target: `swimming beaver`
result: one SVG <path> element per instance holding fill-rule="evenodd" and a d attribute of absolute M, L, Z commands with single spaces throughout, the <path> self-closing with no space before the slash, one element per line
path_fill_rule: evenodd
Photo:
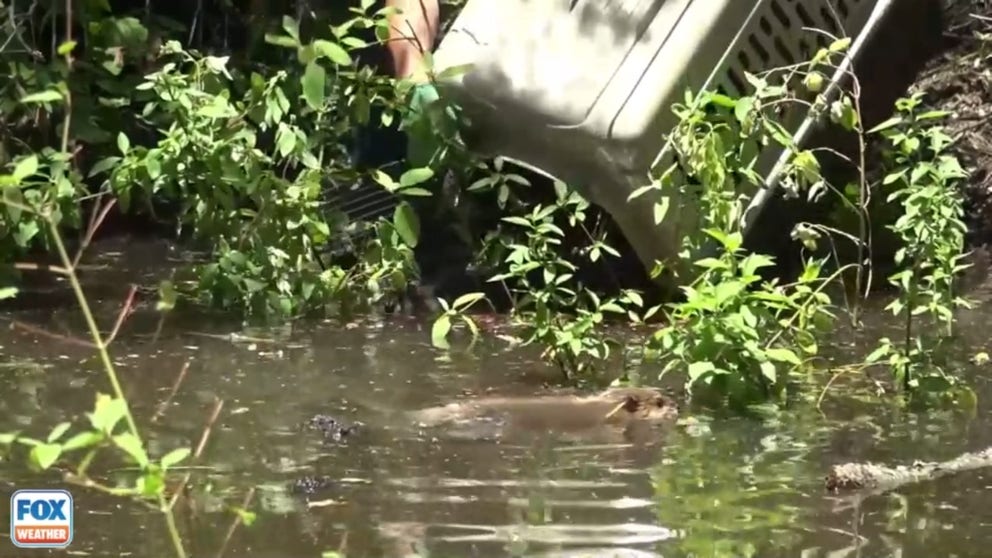
<path fill-rule="evenodd" d="M 554 430 L 571 431 L 595 428 L 610 425 L 623 427 L 638 421 L 652 422 L 673 421 L 678 415 L 678 408 L 674 400 L 654 388 L 624 388 L 611 388 L 597 394 L 585 396 L 565 395 L 554 395 L 527 397 L 490 397 L 471 400 L 410 412 L 407 417 L 423 426 L 435 426 L 470 421 L 497 421 L 505 426 L 534 430 Z"/>

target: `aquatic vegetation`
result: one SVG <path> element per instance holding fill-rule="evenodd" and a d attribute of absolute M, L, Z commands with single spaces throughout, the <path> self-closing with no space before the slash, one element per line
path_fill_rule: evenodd
<path fill-rule="evenodd" d="M 47 233 L 59 256 L 61 266 L 56 270 L 69 281 L 86 323 L 91 340 L 88 344 L 93 348 L 106 375 L 112 394 L 97 393 L 92 412 L 87 414 L 88 427 L 72 432 L 74 424 L 68 421 L 59 423 L 41 440 L 17 432 L 0 432 L 0 446 L 15 453 L 19 447 L 27 448 L 29 464 L 37 471 L 61 469 L 67 482 L 113 495 L 153 501 L 156 510 L 162 514 L 177 558 L 185 558 L 187 554 L 173 514 L 173 507 L 181 490 L 171 500 L 166 493 L 166 476 L 172 468 L 189 457 L 193 451 L 186 447 L 177 448 L 157 458 L 149 455 L 118 376 L 109 348 L 130 307 L 129 299 L 110 335 L 105 336 L 98 327 L 74 267 L 74 259 L 70 257 L 60 233 L 57 221 L 51 217 L 52 207 L 28 205 L 6 200 L 8 207 L 34 216 L 33 223 L 44 223 Z M 131 487 L 115 487 L 104 484 L 90 475 L 90 466 L 101 450 L 112 448 L 117 456 L 137 465 L 139 472 Z M 19 164 L 22 170 L 9 175 L 0 175 L 0 180 L 17 188 L 24 177 L 35 173 L 24 170 L 38 167 L 37 161 L 26 163 L 23 159 Z M 83 455 L 72 469 L 64 464 L 68 458 Z M 16 295 L 16 289 L 7 287 L 7 295 Z M 60 50 L 67 54 L 72 48 L 63 46 Z"/>
<path fill-rule="evenodd" d="M 817 359 L 823 331 L 835 317 L 834 286 L 853 273 L 853 298 L 845 291 L 844 305 L 854 321 L 872 278 L 871 201 L 879 188 L 896 189 L 889 202 L 905 208 L 891 230 L 906 245 L 896 258 L 906 269 L 892 279 L 904 293 L 894 308 L 923 308 L 943 321 L 957 304 L 948 287 L 960 267 L 960 201 L 945 188 L 961 175 L 931 114 L 919 114 L 920 98 L 900 101 L 898 118 L 870 132 L 862 129 L 858 80 L 846 91 L 825 89 L 824 76 L 844 66 L 850 39 L 832 38 L 806 62 L 746 77 L 749 89 L 736 98 L 712 90 L 690 94 L 673 109 L 680 120 L 669 135 L 674 154 L 636 195 L 656 194 L 655 222 L 698 220 L 683 239 L 681 261 L 657 268 L 658 275 L 688 273 L 681 299 L 661 306 L 644 304 L 648 294 L 609 278 L 620 255 L 603 224 L 603 213 L 567 184 L 556 182 L 543 193 L 500 158 L 483 162 L 466 148 L 459 133 L 464 116 L 448 99 L 434 104 L 430 117 L 444 147 L 426 168 L 366 163 L 359 131 L 387 127 L 405 119 L 412 84 L 382 75 L 363 56 L 386 40 L 389 11 L 363 2 L 348 6 L 325 27 L 304 25 L 301 18 L 281 17 L 277 27 L 254 38 L 271 47 L 252 65 L 168 38 L 153 41 L 151 23 L 87 12 L 86 18 L 108 18 L 87 39 L 97 46 L 128 46 L 123 55 L 66 44 L 57 65 L 14 56 L 18 87 L 30 93 L 6 100 L 25 139 L 12 150 L 9 167 L 21 188 L 4 188 L 8 210 L 0 215 L 0 251 L 15 259 L 35 247 L 52 248 L 41 223 L 17 206 L 46 207 L 61 229 L 81 227 L 88 206 L 97 225 L 115 208 L 165 221 L 208 251 L 206 260 L 182 268 L 159 288 L 163 307 L 199 302 L 254 318 L 282 319 L 311 315 L 347 315 L 389 307 L 423 279 L 417 254 L 438 240 L 424 226 L 430 218 L 452 226 L 489 284 L 440 300 L 430 338 L 439 349 L 450 349 L 449 336 L 464 328 L 475 338 L 480 332 L 470 313 L 500 292 L 517 328 L 502 337 L 511 344 L 539 347 L 566 383 L 593 384 L 630 379 L 615 370 L 620 341 L 606 326 L 612 322 L 658 324 L 643 350 L 658 363 L 658 374 L 684 373 L 687 388 L 701 399 L 704 391 L 736 403 L 783 397 L 797 371 L 811 369 Z M 817 203 L 834 197 L 857 225 L 850 233 L 829 222 L 798 222 L 791 235 L 802 246 L 801 269 L 794 279 L 769 280 L 783 268 L 773 255 L 745 247 L 746 204 L 763 185 L 762 152 L 778 145 L 790 155 L 779 182 L 785 195 Z M 820 159 L 829 150 L 796 145 L 787 128 L 799 106 L 820 114 L 859 140 L 855 187 L 834 186 Z M 910 319 L 902 343 L 885 343 L 867 364 L 887 359 L 904 388 L 916 389 L 926 377 L 950 383 L 946 374 L 929 375 L 933 343 L 915 335 Z M 361 184 L 375 184 L 396 199 L 384 214 L 331 210 L 334 200 Z M 28 133 L 23 120 L 29 112 L 71 116 L 54 149 L 48 139 Z M 94 107 L 84 116 L 75 117 L 63 107 L 93 104 L 88 85 L 106 90 L 115 110 Z M 839 257 L 839 242 L 855 246 L 854 262 Z M 867 148 L 875 136 L 887 141 L 877 158 Z M 87 157 L 69 157 L 75 141 L 87 145 Z M 868 179 L 876 163 L 885 168 L 879 185 Z M 674 192 L 697 207 L 671 207 Z"/>
<path fill-rule="evenodd" d="M 789 104 L 802 102 L 802 92 L 789 88 L 803 68 L 790 67 L 747 77 L 753 92 L 737 99 L 711 92 L 687 96 L 685 102 L 674 107 L 680 121 L 671 134 L 675 160 L 660 169 L 652 183 L 634 194 L 658 193 L 656 220 L 660 225 L 668 216 L 672 198 L 696 200 L 702 236 L 689 232 L 682 236 L 683 258 L 693 263 L 698 272 L 684 289 L 684 300 L 670 304 L 663 315 L 667 324 L 649 341 L 648 350 L 663 364 L 662 375 L 676 369 L 687 375 L 686 388 L 693 393 L 705 392 L 739 405 L 784 396 L 791 374 L 817 356 L 820 335 L 834 317 L 827 288 L 841 273 L 822 274 L 829 257 L 806 256 L 798 280 L 788 285 L 762 279 L 761 271 L 776 264 L 772 255 L 744 251 L 744 221 L 747 204 L 763 185 L 765 177 L 758 172 L 757 163 L 763 148 L 778 145 L 792 155 L 781 180 L 787 195 L 814 198 L 827 188 L 815 152 L 800 149 L 781 124 Z M 847 45 L 843 40 L 823 49 L 810 65 L 812 71 Z M 816 233 L 807 225 L 799 224 L 793 234 L 813 249 Z"/>
<path fill-rule="evenodd" d="M 945 113 L 921 110 L 922 98 L 917 95 L 897 102 L 897 115 L 869 131 L 885 139 L 886 174 L 881 183 L 891 189 L 887 201 L 899 204 L 903 214 L 890 226 L 903 244 L 895 256 L 897 271 L 889 277 L 889 282 L 898 289 L 899 296 L 886 307 L 895 315 L 904 319 L 904 336 L 901 342 L 883 338 L 878 349 L 868 357 L 869 363 L 887 359 L 897 384 L 907 392 L 944 394 L 958 382 L 941 364 L 940 345 L 953 334 L 954 310 L 969 304 L 955 292 L 956 277 L 969 266 L 963 263 L 966 227 L 963 221 L 963 200 L 954 183 L 967 175 L 958 160 L 946 151 L 953 140 L 934 121 L 947 117 Z M 919 323 L 924 317 L 933 320 L 933 330 Z"/>
<path fill-rule="evenodd" d="M 855 323 L 862 296 L 869 294 L 872 243 L 868 211 L 872 195 L 889 187 L 888 202 L 898 202 L 902 210 L 891 227 L 902 244 L 893 258 L 900 270 L 889 279 L 901 294 L 888 308 L 906 319 L 902 344 L 883 339 L 880 347 L 863 361 L 866 367 L 888 356 L 895 380 L 906 392 L 946 394 L 956 383 L 938 363 L 941 337 L 913 329 L 914 315 L 927 314 L 950 328 L 954 309 L 965 303 L 953 294 L 953 284 L 961 271 L 964 245 L 963 202 L 953 183 L 965 175 L 959 163 L 947 150 L 951 140 L 935 122 L 943 114 L 920 111 L 921 97 L 899 100 L 895 117 L 865 132 L 862 128 L 855 75 L 854 93 L 841 92 L 835 100 L 824 96 L 815 78 L 820 71 L 837 69 L 850 42 L 842 38 L 823 48 L 806 64 L 747 76 L 753 91 L 737 99 L 704 91 L 675 108 L 681 122 L 672 133 L 676 161 L 661 170 L 652 184 L 634 195 L 657 191 L 658 223 L 667 217 L 670 191 L 675 190 L 680 198 L 698 200 L 701 228 L 707 238 L 690 233 L 683 237 L 684 257 L 702 271 L 684 290 L 684 300 L 669 305 L 663 316 L 668 324 L 657 332 L 647 347 L 663 364 L 662 375 L 676 368 L 686 375 L 686 389 L 744 404 L 772 398 L 783 399 L 790 376 L 817 357 L 820 340 L 835 319 L 835 305 L 828 294 L 848 270 L 855 270 L 854 297 L 846 306 Z M 760 278 L 759 270 L 776 265 L 771 255 L 742 251 L 746 204 L 763 184 L 764 177 L 755 171 L 763 147 L 781 145 L 791 157 L 784 170 L 781 186 L 787 196 L 805 196 L 811 203 L 830 193 L 855 215 L 859 227 L 855 235 L 823 223 L 797 222 L 791 236 L 802 245 L 804 266 L 796 282 L 784 285 Z M 799 103 L 826 114 L 837 127 L 859 138 L 859 162 L 854 164 L 861 184 L 851 200 L 850 189 L 836 189 L 822 172 L 815 150 L 802 150 L 780 124 L 788 118 L 788 105 Z M 855 243 L 858 256 L 852 263 L 842 260 L 834 246 L 843 239 Z M 886 139 L 878 161 L 868 160 L 868 141 L 876 134 Z M 883 178 L 874 184 L 867 179 L 875 163 L 883 169 Z M 823 255 L 824 242 L 831 248 Z"/>

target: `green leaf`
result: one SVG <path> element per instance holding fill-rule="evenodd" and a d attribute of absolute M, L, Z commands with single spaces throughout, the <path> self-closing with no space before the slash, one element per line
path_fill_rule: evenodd
<path fill-rule="evenodd" d="M 2 205 L 4 205 L 11 222 L 16 223 L 20 221 L 25 202 L 23 194 L 20 188 L 16 186 L 10 186 L 2 188 Z"/>
<path fill-rule="evenodd" d="M 755 99 L 752 97 L 743 97 L 735 101 L 735 116 L 739 122 L 743 123 L 750 115 L 755 105 Z"/>
<path fill-rule="evenodd" d="M 108 395 L 103 393 L 97 394 L 95 407 L 93 412 L 88 414 L 92 427 L 99 431 L 108 433 L 112 432 L 117 423 L 125 416 L 127 410 L 126 403 L 120 399 L 115 399 Z"/>
<path fill-rule="evenodd" d="M 60 439 L 71 426 L 71 422 L 62 422 L 55 426 L 48 436 L 46 440 L 49 443 L 53 443 Z"/>
<path fill-rule="evenodd" d="M 119 150 L 122 155 L 127 155 L 130 148 L 130 144 L 129 139 L 124 132 L 119 132 L 117 139 L 117 146 Z"/>
<path fill-rule="evenodd" d="M 352 60 L 348 52 L 339 44 L 327 40 L 317 39 L 313 45 L 316 51 L 321 55 L 327 58 L 336 65 L 343 66 L 351 66 Z"/>
<path fill-rule="evenodd" d="M 266 43 L 289 48 L 296 48 L 299 46 L 299 42 L 291 37 L 266 33 L 264 39 Z"/>
<path fill-rule="evenodd" d="M 32 448 L 29 455 L 31 462 L 41 470 L 45 470 L 52 466 L 58 459 L 61 455 L 62 451 L 62 446 L 58 444 L 53 444 L 47 443 L 37 445 Z"/>
<path fill-rule="evenodd" d="M 770 348 L 765 350 L 765 354 L 770 360 L 792 364 L 797 366 L 801 365 L 801 361 L 794 351 L 784 348 Z"/>
<path fill-rule="evenodd" d="M 250 278 L 243 278 L 243 283 L 248 293 L 256 293 L 260 292 L 266 288 L 266 283 Z"/>
<path fill-rule="evenodd" d="M 883 122 L 877 125 L 866 132 L 866 134 L 874 134 L 896 126 L 902 122 L 902 116 L 894 116 Z"/>
<path fill-rule="evenodd" d="M 860 116 L 854 107 L 849 97 L 844 97 L 841 99 L 833 102 L 830 106 L 830 113 L 832 121 L 841 125 L 848 131 L 853 130 L 856 126 Z"/>
<path fill-rule="evenodd" d="M 394 212 L 393 221 L 393 225 L 400 236 L 406 245 L 412 248 L 416 247 L 419 241 L 420 227 L 419 219 L 415 211 L 412 206 L 405 202 L 398 205 Z"/>
<path fill-rule="evenodd" d="M 436 319 L 432 327 L 431 337 L 433 345 L 438 348 L 445 349 L 449 348 L 450 346 L 447 340 L 447 336 L 451 329 L 450 315 L 444 314 Z"/>
<path fill-rule="evenodd" d="M 423 183 L 434 176 L 433 170 L 427 167 L 409 169 L 401 175 L 399 182 L 402 187 L 408 187 Z"/>
<path fill-rule="evenodd" d="M 470 330 L 473 336 L 474 337 L 478 337 L 479 333 L 479 329 L 477 325 L 470 317 L 466 315 L 459 316 L 462 321 Z"/>
<path fill-rule="evenodd" d="M 40 231 L 39 224 L 35 219 L 30 221 L 22 221 L 17 224 L 17 230 L 14 235 L 15 239 L 19 246 L 23 247 L 27 247 L 29 243 Z"/>
<path fill-rule="evenodd" d="M 630 302 L 635 306 L 639 308 L 643 307 L 644 303 L 643 299 L 640 294 L 636 291 L 630 290 L 632 291 L 626 291 L 625 295 Z"/>
<path fill-rule="evenodd" d="M 39 166 L 39 162 L 37 156 L 31 155 L 19 160 L 15 166 L 12 176 L 13 176 L 15 181 L 19 183 L 31 176 L 37 173 Z"/>
<path fill-rule="evenodd" d="M 349 47 L 358 49 L 367 47 L 368 43 L 364 40 L 357 37 L 347 36 L 341 38 L 341 43 Z"/>
<path fill-rule="evenodd" d="M 760 363 L 760 369 L 763 377 L 773 384 L 777 383 L 777 371 L 775 366 L 772 362 L 767 361 Z"/>
<path fill-rule="evenodd" d="M 460 309 L 469 307 L 478 301 L 484 298 L 485 294 L 481 292 L 473 292 L 459 296 L 452 304 L 453 308 Z"/>
<path fill-rule="evenodd" d="M 20 432 L 4 432 L 0 434 L 0 446 L 10 445 L 14 443 L 18 436 Z"/>
<path fill-rule="evenodd" d="M 197 110 L 195 114 L 201 116 L 208 118 L 217 119 L 229 118 L 237 115 L 226 98 L 218 95 L 213 98 L 209 104 L 204 105 Z"/>
<path fill-rule="evenodd" d="M 128 454 L 141 468 L 145 468 L 149 462 L 147 455 L 142 446 L 141 440 L 129 432 L 113 436 L 113 441 L 117 446 Z"/>
<path fill-rule="evenodd" d="M 121 157 L 111 156 L 102 159 L 93 165 L 88 173 L 88 177 L 92 177 L 112 169 L 121 161 Z"/>
<path fill-rule="evenodd" d="M 776 265 L 772 257 L 762 254 L 753 254 L 744 259 L 740 264 L 741 276 L 744 277 L 748 277 L 752 276 L 760 269 Z"/>
<path fill-rule="evenodd" d="M 58 56 L 65 56 L 71 53 L 75 48 L 78 42 L 72 40 L 61 43 L 57 49 Z"/>
<path fill-rule="evenodd" d="M 466 73 L 473 68 L 474 64 L 469 63 L 449 67 L 440 72 L 436 77 L 437 80 L 446 80 Z"/>
<path fill-rule="evenodd" d="M 390 28 L 388 24 L 384 23 L 381 23 L 375 26 L 375 35 L 377 40 L 383 43 L 387 42 L 390 38 Z"/>
<path fill-rule="evenodd" d="M 161 465 L 163 469 L 167 469 L 185 460 L 191 453 L 190 448 L 178 448 L 161 457 Z"/>
<path fill-rule="evenodd" d="M 102 433 L 94 431 L 88 431 L 79 433 L 69 438 L 66 442 L 62 444 L 63 451 L 71 451 L 96 445 L 103 441 L 105 437 Z"/>
<path fill-rule="evenodd" d="M 40 103 L 49 103 L 63 100 L 63 94 L 56 90 L 48 90 L 29 94 L 21 98 L 20 102 L 25 104 Z"/>
<path fill-rule="evenodd" d="M 280 123 L 277 134 L 276 143 L 279 154 L 283 157 L 288 157 L 293 151 L 296 146 L 297 137 L 287 125 L 283 123 Z"/>
<path fill-rule="evenodd" d="M 399 187 L 399 186 L 390 175 L 380 170 L 376 169 L 372 176 L 375 181 L 391 192 L 396 191 Z"/>
<path fill-rule="evenodd" d="M 835 53 L 843 51 L 847 49 L 850 45 L 853 40 L 849 37 L 844 37 L 838 39 L 834 41 L 828 46 L 828 50 Z"/>
<path fill-rule="evenodd" d="M 145 160 L 145 168 L 150 179 L 155 180 L 162 174 L 161 164 L 154 153 L 150 153 L 148 157 Z"/>
<path fill-rule="evenodd" d="M 135 488 L 138 493 L 148 497 L 152 497 L 163 493 L 165 487 L 164 472 L 157 468 L 153 468 L 145 471 L 135 482 Z"/>
<path fill-rule="evenodd" d="M 703 361 L 699 362 L 693 362 L 688 365 L 688 373 L 690 382 L 694 382 L 699 378 L 706 374 L 715 370 L 715 367 L 713 363 L 708 361 Z"/>
<path fill-rule="evenodd" d="M 288 16 L 283 16 L 282 21 L 282 27 L 287 33 L 290 36 L 298 41 L 299 39 L 299 23 L 294 19 Z"/>
<path fill-rule="evenodd" d="M 312 109 L 317 110 L 321 108 L 324 102 L 325 95 L 326 75 L 324 68 L 315 62 L 310 62 L 306 67 L 304 74 L 301 78 L 301 83 L 303 91 L 303 95 L 307 103 Z"/>
<path fill-rule="evenodd" d="M 159 299 L 156 304 L 156 311 L 171 311 L 175 306 L 178 297 L 174 284 L 168 280 L 162 280 L 158 288 Z"/>
<path fill-rule="evenodd" d="M 526 227 L 531 227 L 531 223 L 526 219 L 522 217 L 516 216 L 506 217 L 502 218 L 502 221 L 509 223 L 518 225 Z"/>
<path fill-rule="evenodd" d="M 399 191 L 399 194 L 406 196 L 415 197 L 430 197 L 433 195 L 430 191 L 423 188 L 415 187 L 405 188 Z"/>
<path fill-rule="evenodd" d="M 628 202 L 632 201 L 637 198 L 641 196 L 649 191 L 659 189 L 658 185 L 654 183 L 648 185 L 639 187 L 630 194 L 627 199 Z"/>
<path fill-rule="evenodd" d="M 653 205 L 653 211 L 654 221 L 656 225 L 660 225 L 664 220 L 670 207 L 670 197 L 665 196 Z"/>
<path fill-rule="evenodd" d="M 719 242 L 723 246 L 726 251 L 731 253 L 738 251 L 743 243 L 743 238 L 741 234 L 737 232 L 731 233 L 729 234 L 718 229 L 704 229 L 704 233 L 710 236 Z"/>
<path fill-rule="evenodd" d="M 14 287 L 2 287 L 0 290 L 0 300 L 4 300 L 10 298 L 14 298 L 18 292 L 18 288 Z"/>
<path fill-rule="evenodd" d="M 866 357 L 865 361 L 870 364 L 876 362 L 889 355 L 891 351 L 891 346 L 883 341 L 881 345 L 874 350 Z"/>
<path fill-rule="evenodd" d="M 449 302 L 448 304 L 447 300 L 441 297 L 438 297 L 437 300 L 438 303 L 441 307 L 444 312 L 447 313 L 450 309 Z"/>
<path fill-rule="evenodd" d="M 621 314 L 625 314 L 626 310 L 619 305 L 613 302 L 609 302 L 602 304 L 599 308 L 599 310 L 605 312 L 609 312 Z"/>

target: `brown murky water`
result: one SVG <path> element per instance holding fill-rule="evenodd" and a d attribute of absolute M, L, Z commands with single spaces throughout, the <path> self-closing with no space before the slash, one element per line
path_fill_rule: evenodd
<path fill-rule="evenodd" d="M 822 476 L 833 462 L 868 459 L 890 462 L 945 458 L 992 444 L 984 371 L 970 370 L 980 397 L 977 412 L 908 413 L 838 381 L 820 411 L 808 400 L 756 417 L 712 417 L 686 411 L 692 422 L 632 440 L 607 431 L 580 436 L 537 434 L 501 437 L 494 431 L 421 430 L 388 412 L 446 403 L 466 391 L 533 394 L 549 373 L 530 352 L 508 351 L 495 339 L 447 357 L 429 347 L 429 325 L 400 320 L 350 328 L 328 323 L 296 324 L 292 329 L 243 331 L 235 324 L 202 316 L 171 316 L 162 325 L 151 311 L 133 315 L 112 348 L 137 418 L 157 456 L 180 444 L 195 445 L 217 399 L 224 403 L 192 482 L 207 492 L 177 514 L 193 556 L 296 558 L 338 550 L 350 557 L 434 556 L 803 557 L 874 557 L 987 556 L 992 537 L 992 515 L 986 501 L 992 476 L 982 471 L 915 486 L 850 507 L 822 492 Z M 40 436 L 60 421 L 91 410 L 95 391 L 110 389 L 90 350 L 6 327 L 0 337 L 0 431 L 21 430 Z M 45 555 L 167 557 L 171 551 L 161 517 L 136 504 L 71 487 L 76 502 L 75 537 L 68 551 L 22 550 L 8 541 L 8 505 L 0 505 L 0 557 Z M 124 281 L 148 263 L 129 255 L 133 270 L 121 265 L 94 280 L 105 324 L 125 292 Z M 14 489 L 64 487 L 55 475 L 36 476 L 17 461 L 0 461 L 1 504 Z M 83 331 L 74 307 L 60 305 L 43 310 L 12 312 L 3 316 L 59 331 Z M 317 412 L 364 424 L 345 444 L 323 443 L 319 434 L 299 426 Z M 987 316 L 979 309 L 964 318 L 962 356 L 977 350 L 987 341 Z M 229 534 L 233 518 L 227 507 L 239 505 L 252 488 L 256 521 Z M 308 500 L 290 489 L 300 477 L 325 475 L 334 481 Z M 158 423 L 150 423 L 187 360 L 189 371 Z M 132 483 L 128 470 L 111 466 L 105 482 Z M 274 342 L 237 342 L 221 337 L 234 332 Z M 844 343 L 836 353 L 850 359 L 856 348 Z M 164 261 L 163 255 L 141 247 L 148 259 Z"/>

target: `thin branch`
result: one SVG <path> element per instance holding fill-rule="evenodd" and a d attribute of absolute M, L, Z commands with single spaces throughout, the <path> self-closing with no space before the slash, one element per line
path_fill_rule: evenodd
<path fill-rule="evenodd" d="M 98 201 L 91 215 L 90 223 L 85 236 L 73 260 L 73 266 L 76 267 L 81 259 L 85 251 L 89 246 L 96 232 L 102 224 L 112 208 L 116 206 L 117 202 L 117 198 L 112 198 L 98 213 L 96 209 L 100 206 Z"/>
<path fill-rule="evenodd" d="M 164 414 L 172 400 L 176 394 L 188 371 L 191 363 L 187 360 L 184 364 L 178 375 L 173 383 L 169 394 L 165 400 L 161 402 L 152 418 L 150 422 L 155 423 Z"/>
<path fill-rule="evenodd" d="M 17 320 L 11 320 L 13 326 L 35 334 L 66 343 L 84 347 L 91 349 L 98 349 L 97 345 L 88 341 L 74 337 L 53 333 L 38 327 L 32 326 Z"/>
<path fill-rule="evenodd" d="M 221 546 L 215 558 L 221 558 L 226 550 L 228 545 L 241 521 L 240 516 L 236 515 L 228 530 Z M 242 502 L 240 508 L 245 509 L 250 505 L 255 493 L 255 487 L 251 487 Z"/>
<path fill-rule="evenodd" d="M 203 431 L 198 445 L 194 453 L 194 458 L 199 459 L 205 447 L 211 433 L 214 424 L 218 418 L 224 404 L 223 400 L 217 399 L 213 411 Z"/>
<path fill-rule="evenodd" d="M 104 346 L 109 346 L 117 336 L 125 320 L 132 312 L 134 304 L 134 298 L 137 291 L 137 286 L 133 285 L 130 288 L 129 293 L 119 313 L 113 329 L 108 337 L 104 341 Z"/>
<path fill-rule="evenodd" d="M 194 461 L 199 459 L 205 447 L 211 433 L 214 424 L 219 416 L 224 404 L 223 400 L 217 399 L 211 414 L 207 421 L 196 449 L 193 456 Z M 171 512 L 180 497 L 186 490 L 186 488 L 192 476 L 192 472 L 188 472 L 185 476 L 179 488 L 174 494 L 171 500 L 167 505 L 167 509 Z"/>

